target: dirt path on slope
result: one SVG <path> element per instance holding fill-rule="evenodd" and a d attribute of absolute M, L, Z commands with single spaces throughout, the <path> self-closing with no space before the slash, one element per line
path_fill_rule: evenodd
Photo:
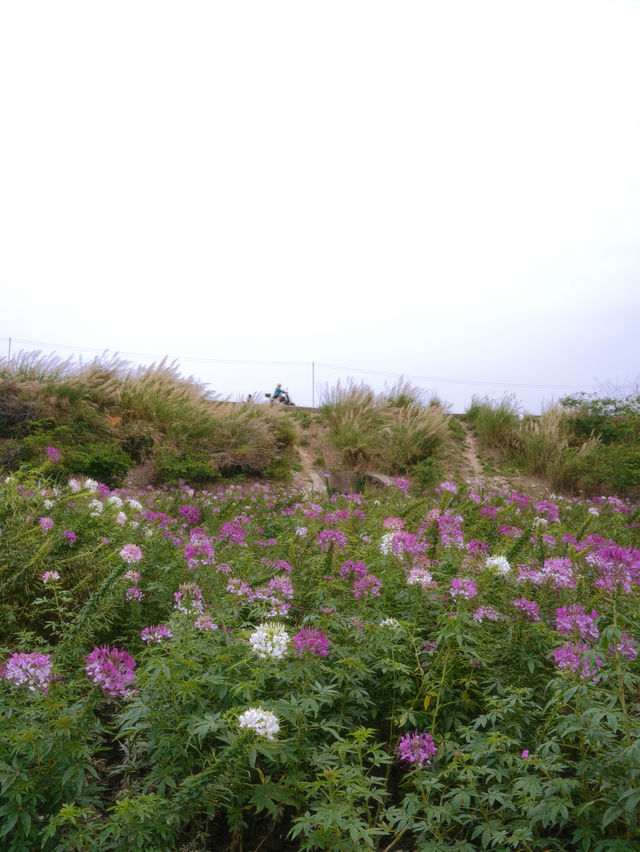
<path fill-rule="evenodd" d="M 547 481 L 539 477 L 520 473 L 510 476 L 485 475 L 478 443 L 472 431 L 466 423 L 461 421 L 465 434 L 465 439 L 463 453 L 463 477 L 474 485 L 492 489 L 509 488 L 537 497 L 541 497 L 551 491 L 551 487 Z"/>

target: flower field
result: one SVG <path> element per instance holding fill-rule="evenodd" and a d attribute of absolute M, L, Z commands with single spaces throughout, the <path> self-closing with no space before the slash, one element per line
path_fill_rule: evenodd
<path fill-rule="evenodd" d="M 534 498 L 509 490 L 491 492 L 449 482 L 416 494 L 404 478 L 381 492 L 305 496 L 290 489 L 236 484 L 198 492 L 186 486 L 126 492 L 83 478 L 64 485 L 35 473 L 11 475 L 0 486 L 0 722 L 0 847 L 7 852 L 93 850 L 350 850 L 462 852 L 477 850 L 640 851 L 640 506 L 615 498 Z M 53 446 L 47 461 L 57 463 Z"/>

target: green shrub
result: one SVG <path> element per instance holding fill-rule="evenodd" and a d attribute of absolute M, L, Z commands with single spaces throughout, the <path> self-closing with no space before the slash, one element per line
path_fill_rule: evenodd
<path fill-rule="evenodd" d="M 72 474 L 77 473 L 84 474 L 98 481 L 113 487 L 120 485 L 124 477 L 134 464 L 133 459 L 116 443 L 104 444 L 92 443 L 79 449 L 65 449 L 60 464 L 60 470 L 65 470 Z"/>
<path fill-rule="evenodd" d="M 154 455 L 154 462 L 160 475 L 165 483 L 171 485 L 178 484 L 181 480 L 189 484 L 198 484 L 219 478 L 219 472 L 213 468 L 210 458 L 207 453 L 187 450 L 175 450 L 163 448 Z"/>

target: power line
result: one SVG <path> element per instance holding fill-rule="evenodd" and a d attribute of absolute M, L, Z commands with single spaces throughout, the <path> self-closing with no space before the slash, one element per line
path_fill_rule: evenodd
<path fill-rule="evenodd" d="M 419 376 L 410 374 L 402 374 L 373 370 L 365 370 L 351 367 L 327 364 L 316 361 L 316 365 L 331 369 L 384 376 L 399 378 L 404 377 L 418 381 L 438 382 L 464 385 L 505 386 L 503 387 L 548 389 L 557 388 L 585 387 L 585 384 L 548 384 L 516 383 L 495 381 L 479 380 L 453 379 L 438 377 Z"/>
<path fill-rule="evenodd" d="M 151 358 L 163 360 L 169 358 L 177 361 L 205 364 L 222 364 L 252 366 L 287 367 L 304 367 L 312 369 L 316 366 L 334 370 L 367 375 L 375 375 L 398 379 L 403 378 L 411 379 L 415 381 L 445 383 L 458 385 L 531 389 L 560 389 L 593 387 L 593 385 L 579 384 L 575 383 L 555 384 L 524 383 L 437 377 L 391 372 L 318 362 L 304 361 L 266 361 L 211 358 L 207 357 L 168 355 L 161 356 L 150 353 L 137 353 L 114 350 L 114 355 L 122 355 L 135 358 Z M 65 344 L 51 343 L 15 338 L 0 338 L 0 341 L 13 342 L 75 352 L 87 352 L 105 354 L 111 350 L 86 347 L 75 347 Z"/>

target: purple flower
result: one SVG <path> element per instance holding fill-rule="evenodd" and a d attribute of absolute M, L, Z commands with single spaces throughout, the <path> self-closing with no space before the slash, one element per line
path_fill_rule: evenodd
<path fill-rule="evenodd" d="M 74 544 L 77 539 L 77 536 L 75 532 L 71 530 L 64 530 L 62 534 L 65 538 L 70 546 Z"/>
<path fill-rule="evenodd" d="M 212 622 L 209 615 L 205 614 L 198 616 L 194 622 L 194 626 L 198 629 L 204 631 L 214 631 L 218 629 L 218 625 Z"/>
<path fill-rule="evenodd" d="M 450 593 L 451 597 L 455 599 L 458 597 L 468 599 L 477 596 L 477 584 L 472 580 L 468 578 L 462 578 L 456 577 L 451 580 Z"/>
<path fill-rule="evenodd" d="M 0 668 L 0 677 L 5 679 L 17 685 L 26 685 L 31 692 L 37 690 L 48 695 L 48 687 L 53 678 L 51 667 L 51 655 L 34 652 L 32 653 L 16 653 L 12 655 L 5 665 Z"/>
<path fill-rule="evenodd" d="M 498 621 L 500 618 L 500 613 L 492 607 L 488 607 L 480 606 L 473 612 L 472 617 L 474 621 L 481 623 L 485 618 L 494 621 Z"/>
<path fill-rule="evenodd" d="M 200 510 L 196 505 L 185 504 L 178 508 L 178 515 L 185 519 L 189 524 L 194 525 L 200 520 Z"/>
<path fill-rule="evenodd" d="M 584 609 L 581 605 L 575 604 L 568 607 L 564 606 L 556 609 L 556 629 L 563 634 L 577 634 L 582 638 L 596 640 L 599 636 L 599 631 L 595 621 L 598 617 L 597 611 L 592 611 L 590 615 L 585 613 Z"/>
<path fill-rule="evenodd" d="M 46 449 L 46 453 L 49 460 L 55 464 L 59 462 L 62 454 L 60 449 L 49 445 Z"/>
<path fill-rule="evenodd" d="M 538 622 L 540 619 L 538 606 L 537 602 L 529 600 L 523 597 L 513 601 L 514 606 L 521 611 L 529 622 Z"/>
<path fill-rule="evenodd" d="M 354 598 L 374 596 L 380 596 L 380 590 L 382 586 L 382 582 L 378 578 L 373 575 L 366 574 L 355 581 L 352 590 Z"/>
<path fill-rule="evenodd" d="M 431 735 L 427 733 L 423 734 L 419 734 L 417 730 L 412 734 L 407 734 L 400 739 L 397 749 L 400 760 L 412 764 L 416 763 L 419 768 L 431 764 L 431 758 L 438 750 L 434 743 Z"/>
<path fill-rule="evenodd" d="M 613 655 L 617 652 L 629 660 L 633 660 L 637 657 L 638 651 L 638 646 L 634 639 L 625 633 L 621 633 L 620 642 L 613 646 L 609 646 L 608 650 L 609 654 Z"/>
<path fill-rule="evenodd" d="M 53 528 L 54 522 L 52 518 L 48 517 L 42 517 L 39 519 L 39 523 L 43 532 L 47 532 Z"/>
<path fill-rule="evenodd" d="M 46 584 L 50 581 L 56 581 L 60 579 L 60 575 L 58 571 L 52 570 L 54 571 L 46 571 L 41 575 L 41 579 L 44 584 Z"/>
<path fill-rule="evenodd" d="M 247 534 L 245 529 L 241 524 L 234 520 L 223 524 L 218 535 L 218 540 L 222 541 L 225 540 L 232 544 L 236 544 L 245 547 L 247 546 L 245 539 Z"/>
<path fill-rule="evenodd" d="M 347 536 L 341 531 L 333 529 L 325 529 L 318 534 L 317 543 L 321 550 L 327 551 L 332 544 L 341 549 L 345 547 L 347 543 Z"/>
<path fill-rule="evenodd" d="M 90 679 L 100 687 L 107 696 L 114 697 L 127 696 L 133 693 L 128 689 L 135 677 L 134 670 L 136 663 L 126 650 L 106 645 L 102 647 L 97 647 L 87 656 L 85 670 Z"/>
<path fill-rule="evenodd" d="M 602 664 L 602 659 L 592 651 L 592 650 L 586 643 L 580 642 L 567 642 L 553 652 L 555 664 L 559 669 L 568 669 L 580 675 L 581 679 L 585 680 L 591 678 L 595 681 L 599 680 L 596 676 L 600 665 Z"/>
<path fill-rule="evenodd" d="M 140 601 L 144 598 L 144 594 L 137 586 L 133 586 L 126 589 L 126 600 L 136 600 Z"/>
<path fill-rule="evenodd" d="M 144 628 L 141 632 L 142 641 L 148 644 L 152 642 L 160 643 L 163 641 L 172 637 L 171 630 L 166 625 L 161 624 L 157 625 L 151 625 Z"/>
<path fill-rule="evenodd" d="M 523 759 L 525 760 L 529 758 L 529 750 L 526 750 L 526 749 L 522 751 L 521 755 L 521 759 Z"/>
<path fill-rule="evenodd" d="M 302 658 L 305 653 L 318 656 L 327 656 L 329 653 L 329 641 L 325 634 L 319 629 L 305 627 L 292 637 L 292 641 L 295 647 L 298 657 Z"/>
<path fill-rule="evenodd" d="M 403 493 L 407 494 L 409 490 L 410 484 L 407 480 L 400 478 L 395 478 L 394 483 L 395 487 L 402 491 Z"/>
<path fill-rule="evenodd" d="M 437 520 L 442 545 L 448 548 L 452 546 L 459 547 L 464 547 L 463 536 L 461 526 L 463 519 L 461 515 L 443 515 Z"/>

